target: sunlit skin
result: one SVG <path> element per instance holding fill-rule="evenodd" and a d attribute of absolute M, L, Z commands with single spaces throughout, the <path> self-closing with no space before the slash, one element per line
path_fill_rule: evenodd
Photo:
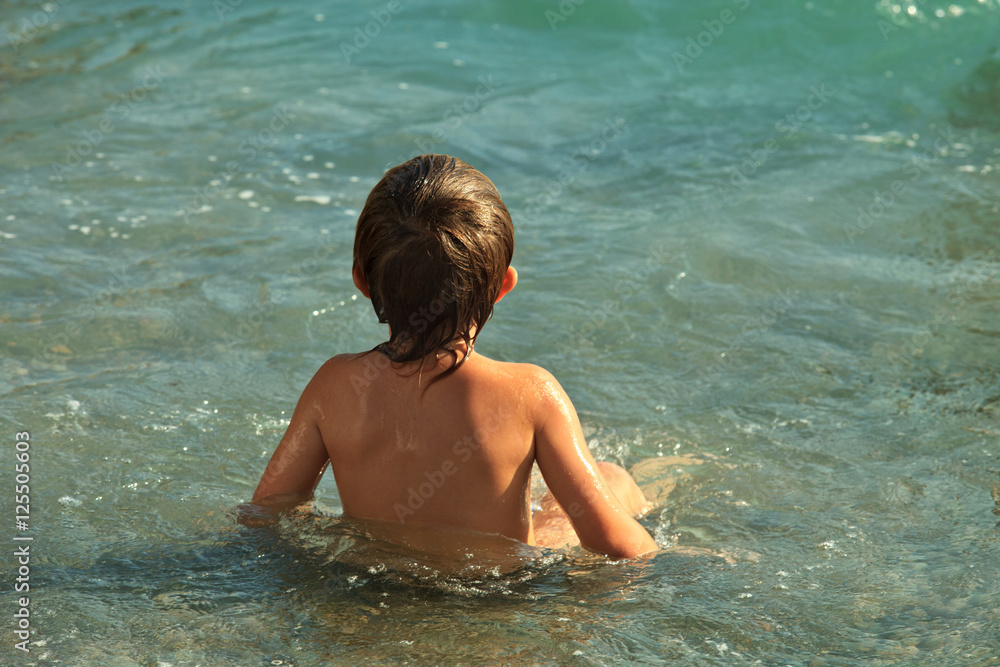
<path fill-rule="evenodd" d="M 454 373 L 430 384 L 431 379 L 451 366 L 454 357 L 446 352 L 406 364 L 392 363 L 379 351 L 340 355 L 325 362 L 303 391 L 286 432 L 270 460 L 253 497 L 253 503 L 284 509 L 310 500 L 327 464 L 331 464 L 345 516 L 406 523 L 428 522 L 501 535 L 530 544 L 557 547 L 578 543 L 590 550 L 616 558 L 632 558 L 658 549 L 654 541 L 634 517 L 646 509 L 646 500 L 629 475 L 616 465 L 596 462 L 587 447 L 577 413 L 564 390 L 550 373 L 534 365 L 495 361 L 468 351 L 460 341 L 455 347 L 459 356 L 470 355 Z M 536 461 L 549 489 L 533 522 L 530 499 L 530 476 Z M 498 301 L 517 284 L 517 273 L 511 266 L 506 272 Z M 366 298 L 370 295 L 363 276 L 355 270 L 354 281 Z"/>

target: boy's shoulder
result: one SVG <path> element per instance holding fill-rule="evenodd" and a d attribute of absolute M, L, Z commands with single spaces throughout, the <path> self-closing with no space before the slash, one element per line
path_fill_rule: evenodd
<path fill-rule="evenodd" d="M 523 384 L 527 384 L 537 388 L 541 388 L 552 385 L 558 385 L 558 382 L 551 372 L 539 365 L 521 362 L 505 362 L 497 361 L 483 357 L 489 364 L 494 364 L 498 374 Z"/>
<path fill-rule="evenodd" d="M 381 374 L 391 369 L 391 363 L 385 355 L 374 350 L 357 353 L 343 353 L 330 358 L 321 365 L 314 375 L 313 382 L 326 386 L 349 383 L 356 391 L 369 385 Z"/>
<path fill-rule="evenodd" d="M 463 388 L 473 393 L 480 393 L 499 403 L 503 403 L 512 408 L 516 405 L 525 410 L 533 422 L 542 419 L 564 406 L 568 399 L 561 385 L 551 372 L 541 366 L 529 363 L 497 361 L 478 354 L 478 359 L 470 358 L 465 374 L 469 384 Z M 456 379 L 462 380 L 460 374 Z"/>
<path fill-rule="evenodd" d="M 509 390 L 526 389 L 547 393 L 561 388 L 555 377 L 545 368 L 532 363 L 498 361 L 476 353 L 465 362 L 456 374 L 443 380 L 460 382 L 496 384 Z M 380 374 L 392 371 L 392 362 L 382 353 L 372 350 L 367 352 L 339 354 L 329 359 L 319 368 L 314 379 L 325 385 L 349 383 L 356 391 L 371 384 Z"/>
<path fill-rule="evenodd" d="M 501 382 L 520 385 L 543 385 L 557 382 L 554 376 L 543 367 L 530 363 L 501 361 L 489 358 L 477 353 L 466 362 L 470 372 Z"/>

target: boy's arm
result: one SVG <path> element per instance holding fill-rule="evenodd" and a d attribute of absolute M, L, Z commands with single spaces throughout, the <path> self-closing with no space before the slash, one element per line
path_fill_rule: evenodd
<path fill-rule="evenodd" d="M 303 392 L 295 408 L 289 426 L 269 461 L 253 496 L 252 503 L 280 510 L 289 508 L 312 499 L 314 491 L 329 461 L 329 456 L 316 420 L 321 392 L 322 378 L 325 365 L 312 379 Z"/>
<path fill-rule="evenodd" d="M 646 530 L 624 509 L 611 488 L 606 484 L 586 443 L 578 416 L 569 398 L 553 376 L 540 368 L 539 393 L 540 401 L 535 430 L 535 456 L 548 488 L 567 514 L 583 547 L 616 558 L 631 558 L 656 550 L 657 546 Z"/>

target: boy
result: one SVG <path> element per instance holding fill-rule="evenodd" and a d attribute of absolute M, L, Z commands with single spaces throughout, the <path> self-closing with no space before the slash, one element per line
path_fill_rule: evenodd
<path fill-rule="evenodd" d="M 282 509 L 310 500 L 327 463 L 331 463 L 344 514 L 362 519 L 443 524 L 552 547 L 575 543 L 614 558 L 632 558 L 658 548 L 634 516 L 645 510 L 646 500 L 627 472 L 612 464 L 597 464 L 588 450 L 574 406 L 555 378 L 542 368 L 527 364 L 497 362 L 473 353 L 475 341 L 499 300 L 515 287 L 518 273 L 510 266 L 514 241 L 510 216 L 491 180 L 465 163 L 445 155 L 422 155 L 388 171 L 371 192 L 357 223 L 352 274 L 356 286 L 372 303 L 380 322 L 389 324 L 389 340 L 369 352 L 336 356 L 325 363 L 305 388 L 285 434 L 268 463 L 252 502 Z M 533 523 L 530 500 L 531 470 L 536 461 L 550 491 Z"/>

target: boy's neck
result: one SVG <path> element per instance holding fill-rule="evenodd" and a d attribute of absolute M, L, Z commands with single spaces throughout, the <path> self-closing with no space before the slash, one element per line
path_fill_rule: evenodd
<path fill-rule="evenodd" d="M 469 344 L 464 338 L 458 336 L 422 358 L 404 362 L 394 362 L 400 369 L 417 368 L 422 371 L 438 369 L 443 371 L 460 362 L 463 362 L 474 353 L 474 346 Z M 382 343 L 376 349 L 391 360 L 393 359 L 391 337 L 389 342 Z"/>

